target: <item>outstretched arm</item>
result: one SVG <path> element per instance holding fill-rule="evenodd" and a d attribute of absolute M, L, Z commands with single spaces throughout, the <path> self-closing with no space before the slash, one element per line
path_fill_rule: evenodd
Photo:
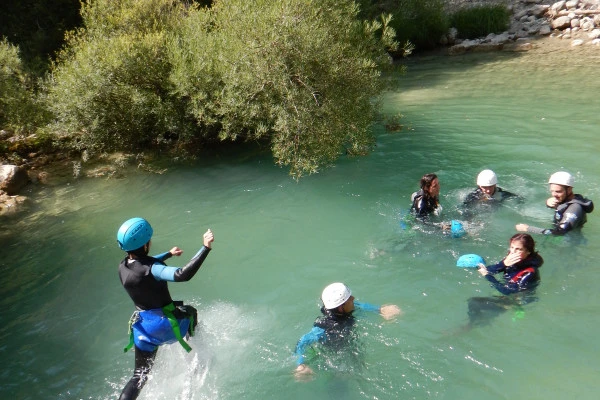
<path fill-rule="evenodd" d="M 154 264 L 152 267 L 152 273 L 157 279 L 162 280 L 178 282 L 189 281 L 197 272 L 206 258 L 211 249 L 211 245 L 214 240 L 214 235 L 210 229 L 204 233 L 204 245 L 185 267 L 179 268 L 158 264 Z M 175 255 L 181 255 L 182 251 L 179 248 L 175 247 L 168 253 L 164 253 L 160 256 L 164 256 L 161 261 L 169 257 L 168 254 Z"/>
<path fill-rule="evenodd" d="M 356 309 L 367 311 L 379 312 L 384 319 L 389 320 L 402 313 L 399 307 L 395 305 L 386 305 L 380 306 L 374 305 L 367 303 L 359 302 L 355 300 L 354 303 Z"/>

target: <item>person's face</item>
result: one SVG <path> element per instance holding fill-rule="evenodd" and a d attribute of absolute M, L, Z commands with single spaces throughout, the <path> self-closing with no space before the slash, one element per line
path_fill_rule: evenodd
<path fill-rule="evenodd" d="M 435 197 L 436 197 L 439 195 L 440 191 L 440 185 L 438 180 L 436 177 L 431 183 L 428 190 L 430 196 Z"/>
<path fill-rule="evenodd" d="M 354 305 L 354 296 L 350 296 L 350 298 L 343 304 L 341 306 L 344 313 L 349 313 L 353 312 L 355 308 Z"/>
<path fill-rule="evenodd" d="M 523 259 L 527 258 L 530 253 L 524 246 L 522 242 L 518 240 L 513 240 L 510 244 L 509 250 L 509 254 L 519 254 L 521 259 Z"/>
<path fill-rule="evenodd" d="M 561 203 L 565 201 L 569 195 L 571 193 L 569 193 L 571 188 L 564 186 L 556 184 L 550 184 L 550 190 L 552 197 L 554 197 L 557 201 Z"/>
<path fill-rule="evenodd" d="M 491 196 L 493 195 L 496 189 L 496 185 L 493 185 L 489 186 L 480 186 L 480 188 L 485 195 Z"/>

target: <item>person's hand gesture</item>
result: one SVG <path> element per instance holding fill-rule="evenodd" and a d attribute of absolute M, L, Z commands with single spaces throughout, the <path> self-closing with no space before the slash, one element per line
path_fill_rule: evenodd
<path fill-rule="evenodd" d="M 478 268 L 478 272 L 483 276 L 485 276 L 489 274 L 489 272 L 484 264 L 480 263 L 477 268 Z"/>
<path fill-rule="evenodd" d="M 209 229 L 204 233 L 203 238 L 203 243 L 205 247 L 210 248 L 211 248 L 211 245 L 214 240 L 214 236 L 211 230 Z"/>
<path fill-rule="evenodd" d="M 177 247 L 173 247 L 170 251 L 171 255 L 176 256 L 180 256 L 183 252 L 184 251 Z"/>
<path fill-rule="evenodd" d="M 520 253 L 512 253 L 508 255 L 507 255 L 503 261 L 506 266 L 511 266 L 521 261 L 522 257 Z"/>
<path fill-rule="evenodd" d="M 401 314 L 401 309 L 396 305 L 382 305 L 380 309 L 380 313 L 384 319 L 389 320 Z"/>
<path fill-rule="evenodd" d="M 552 197 L 551 197 L 547 199 L 546 203 L 547 207 L 551 208 L 555 208 L 558 206 L 559 202 L 556 198 Z"/>
<path fill-rule="evenodd" d="M 304 364 L 300 364 L 294 371 L 294 375 L 297 381 L 302 382 L 310 381 L 310 380 L 314 379 L 314 373 L 312 369 L 308 366 Z"/>
<path fill-rule="evenodd" d="M 520 223 L 515 226 L 515 229 L 520 232 L 527 232 L 529 227 L 527 224 Z"/>

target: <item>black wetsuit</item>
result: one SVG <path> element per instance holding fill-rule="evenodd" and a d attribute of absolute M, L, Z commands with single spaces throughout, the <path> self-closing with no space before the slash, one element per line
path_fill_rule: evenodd
<path fill-rule="evenodd" d="M 169 267 L 163 262 L 172 255 L 168 252 L 155 257 L 144 256 L 133 259 L 127 257 L 119 264 L 119 274 L 121 282 L 134 303 L 138 311 L 161 309 L 173 302 L 168 289 L 167 281 L 181 282 L 190 280 L 196 273 L 211 249 L 204 246 L 200 250 L 184 268 Z M 147 376 L 152 367 L 157 350 L 155 343 L 138 342 L 136 337 L 135 352 L 135 365 L 133 375 L 121 393 L 119 400 L 136 400 L 147 380 Z M 190 306 L 184 306 L 179 301 L 173 313 L 178 320 L 188 318 L 196 323 L 197 319 L 196 310 Z M 146 346 L 143 351 L 139 346 Z"/>
<path fill-rule="evenodd" d="M 422 189 L 417 192 L 414 192 L 411 196 L 412 205 L 411 208 L 411 212 L 413 212 L 418 219 L 425 220 L 431 215 L 429 214 L 439 215 L 441 214 L 442 208 L 437 197 L 435 198 L 426 195 Z"/>
<path fill-rule="evenodd" d="M 525 259 L 509 267 L 502 261 L 497 264 L 487 267 L 489 274 L 484 277 L 504 296 L 486 297 L 474 297 L 469 299 L 468 304 L 468 312 L 471 325 L 487 323 L 492 318 L 508 310 L 536 300 L 534 289 L 539 285 L 540 281 L 539 269 L 543 263 L 542 257 L 537 253 L 532 253 Z M 503 273 L 503 282 L 498 281 L 493 275 L 499 273 Z"/>
<path fill-rule="evenodd" d="M 579 194 L 575 194 L 572 200 L 567 201 L 557 206 L 554 215 L 554 228 L 550 229 L 545 229 L 533 227 L 528 227 L 528 232 L 539 233 L 550 235 L 562 235 L 576 228 L 582 227 L 587 221 L 587 214 L 592 212 L 594 208 L 593 202 L 590 200 L 585 198 Z"/>

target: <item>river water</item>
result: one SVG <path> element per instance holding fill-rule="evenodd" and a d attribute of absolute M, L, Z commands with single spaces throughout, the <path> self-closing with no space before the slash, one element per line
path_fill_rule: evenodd
<path fill-rule="evenodd" d="M 408 61 L 409 72 L 400 79 L 400 89 L 387 95 L 381 112 L 389 117 L 402 113 L 403 130 L 389 133 L 379 126 L 376 151 L 364 158 L 341 158 L 335 167 L 295 182 L 266 155 L 248 151 L 206 156 L 195 165 L 172 167 L 161 175 L 128 170 L 120 179 L 74 179 L 66 184 L 30 190 L 35 202 L 28 214 L 2 223 L 0 239 L 0 358 L 0 399 L 115 399 L 132 372 L 133 354 L 121 350 L 127 343 L 127 321 L 134 308 L 118 280 L 117 265 L 123 255 L 115 243 L 116 230 L 125 219 L 138 215 L 149 219 L 154 228 L 153 249 L 157 254 L 176 245 L 184 249 L 183 257 L 171 259 L 169 264 L 182 267 L 201 245 L 202 233 L 210 227 L 215 235 L 214 249 L 193 281 L 170 285 L 173 297 L 195 305 L 199 311 L 199 334 L 190 341 L 194 350 L 187 355 L 177 344 L 161 348 L 151 378 L 139 399 L 508 399 L 596 399 L 599 390 L 600 348 L 596 337 L 600 327 L 597 256 L 600 250 L 600 211 L 590 214 L 583 232 L 562 238 L 536 236 L 537 248 L 545 260 L 537 301 L 491 318 L 486 325 L 466 330 L 468 298 L 496 294 L 474 270 L 455 267 L 459 255 L 476 252 L 492 264 L 504 256 L 516 222 L 549 227 L 552 214 L 545 206 L 548 175 L 563 168 L 576 175 L 575 191 L 600 202 L 598 52 L 583 48 L 563 52 L 542 46 L 528 53 L 477 54 L 452 57 L 426 56 Z M 398 304 L 404 314 L 394 321 L 383 321 L 377 314 L 358 314 L 359 356 L 330 360 L 325 356 L 314 358 L 315 380 L 299 383 L 292 376 L 294 346 L 319 314 L 319 295 L 324 286 L 333 281 L 346 281 L 357 299 L 376 304 Z M 522 203 L 509 203 L 466 224 L 467 235 L 458 239 L 400 224 L 422 174 L 434 171 L 440 178 L 445 219 L 461 219 L 455 208 L 474 186 L 477 173 L 486 167 L 497 172 L 501 186 L 524 197 Z"/>

